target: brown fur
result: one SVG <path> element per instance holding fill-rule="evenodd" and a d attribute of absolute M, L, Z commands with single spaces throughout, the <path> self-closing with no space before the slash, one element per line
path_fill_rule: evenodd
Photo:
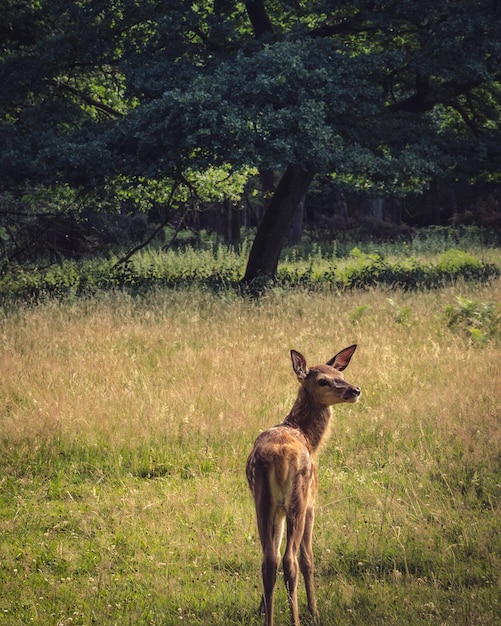
<path fill-rule="evenodd" d="M 312 537 L 314 517 L 314 502 L 318 484 L 315 456 L 322 442 L 327 437 L 332 405 L 344 402 L 356 402 L 360 396 L 360 389 L 345 381 L 342 372 L 348 365 L 357 346 L 353 345 L 341 351 L 326 364 L 308 368 L 304 357 L 296 351 L 291 351 L 293 368 L 301 385 L 294 405 L 282 424 L 270 428 L 259 435 L 247 460 L 247 479 L 255 501 L 258 529 L 263 552 L 262 574 L 263 582 L 263 595 L 261 607 L 264 612 L 267 626 L 273 626 L 274 590 L 280 557 L 280 549 L 284 528 L 287 530 L 283 567 L 293 626 L 299 626 L 297 595 L 298 569 L 302 572 L 305 582 L 309 609 L 314 619 L 318 619 L 313 581 L 313 564 Z"/>

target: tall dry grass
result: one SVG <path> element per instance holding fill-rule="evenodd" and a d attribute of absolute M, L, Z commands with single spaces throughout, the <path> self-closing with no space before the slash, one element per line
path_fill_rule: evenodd
<path fill-rule="evenodd" d="M 501 555 L 499 516 L 501 500 L 501 375 L 499 346 L 492 342 L 480 347 L 447 327 L 443 311 L 457 294 L 501 304 L 500 282 L 484 288 L 459 287 L 426 293 L 405 293 L 390 290 L 346 293 L 273 292 L 257 301 L 196 291 L 160 292 L 139 300 L 119 293 L 71 303 L 52 302 L 3 314 L 0 324 L 0 432 L 2 451 L 0 506 L 0 571 L 3 593 L 0 608 L 7 623 L 156 624 L 259 623 L 254 610 L 259 601 L 260 559 L 251 499 L 244 481 L 245 457 L 258 431 L 282 420 L 296 396 L 296 384 L 290 365 L 289 348 L 300 350 L 313 363 L 324 361 L 351 342 L 360 346 L 345 376 L 364 390 L 361 403 L 335 409 L 331 438 L 320 458 L 320 491 L 315 538 L 319 607 L 327 625 L 368 623 L 495 624 L 500 614 L 499 600 Z M 287 620 L 286 598 L 281 594 L 282 609 Z"/>
<path fill-rule="evenodd" d="M 237 429 L 253 433 L 256 426 L 280 418 L 296 391 L 289 365 L 289 348 L 301 349 L 312 361 L 325 359 L 349 342 L 359 342 L 359 351 L 349 373 L 365 387 L 362 412 L 379 413 L 382 421 L 400 432 L 417 419 L 463 438 L 484 424 L 499 400 L 498 346 L 494 344 L 480 350 L 446 328 L 444 310 L 458 292 L 454 288 L 438 292 L 410 294 L 383 292 L 336 294 L 272 294 L 255 303 L 233 297 L 225 301 L 209 293 L 187 292 L 158 294 L 141 301 L 121 294 L 70 304 L 52 303 L 22 310 L 1 319 L 2 431 L 20 437 L 63 435 L 114 440 L 177 433 L 195 423 L 198 431 L 220 434 Z M 499 289 L 478 289 L 473 297 L 482 301 L 499 301 Z M 388 424 L 388 409 L 397 422 Z M 399 319 L 400 310 L 406 309 L 405 319 Z"/>

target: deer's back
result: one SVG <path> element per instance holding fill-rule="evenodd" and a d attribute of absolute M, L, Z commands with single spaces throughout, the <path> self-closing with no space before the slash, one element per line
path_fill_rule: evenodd
<path fill-rule="evenodd" d="M 317 481 L 314 460 L 311 454 L 305 437 L 299 429 L 284 425 L 279 425 L 265 431 L 259 435 L 247 460 L 247 477 L 250 488 L 254 495 L 266 485 L 274 496 L 273 501 L 280 501 L 283 508 L 288 508 L 292 492 L 299 488 L 301 482 L 312 488 L 312 496 L 316 490 Z"/>

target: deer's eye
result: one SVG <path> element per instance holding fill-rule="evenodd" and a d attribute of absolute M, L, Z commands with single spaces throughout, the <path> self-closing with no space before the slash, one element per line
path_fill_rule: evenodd
<path fill-rule="evenodd" d="M 330 383 L 325 379 L 320 379 L 318 382 L 319 386 L 326 386 Z"/>

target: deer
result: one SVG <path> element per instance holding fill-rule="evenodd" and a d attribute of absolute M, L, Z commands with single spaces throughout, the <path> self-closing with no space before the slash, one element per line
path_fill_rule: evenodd
<path fill-rule="evenodd" d="M 327 438 L 332 411 L 331 407 L 336 404 L 357 402 L 361 396 L 360 388 L 344 380 L 343 372 L 349 364 L 357 346 L 354 344 L 342 350 L 324 364 L 308 367 L 304 355 L 294 350 L 290 352 L 293 369 L 300 385 L 297 397 L 289 413 L 282 423 L 263 431 L 256 439 L 246 465 L 247 480 L 254 499 L 258 531 L 263 553 L 262 568 L 263 591 L 260 612 L 264 614 L 266 626 L 273 626 L 274 592 L 280 558 L 280 552 L 284 531 L 286 527 L 286 544 L 282 564 L 292 626 L 300 626 L 297 593 L 299 569 L 303 575 L 309 611 L 315 623 L 319 621 L 313 580 L 314 564 L 312 545 L 314 518 L 314 505 L 318 487 L 316 457 L 321 445 Z"/>

